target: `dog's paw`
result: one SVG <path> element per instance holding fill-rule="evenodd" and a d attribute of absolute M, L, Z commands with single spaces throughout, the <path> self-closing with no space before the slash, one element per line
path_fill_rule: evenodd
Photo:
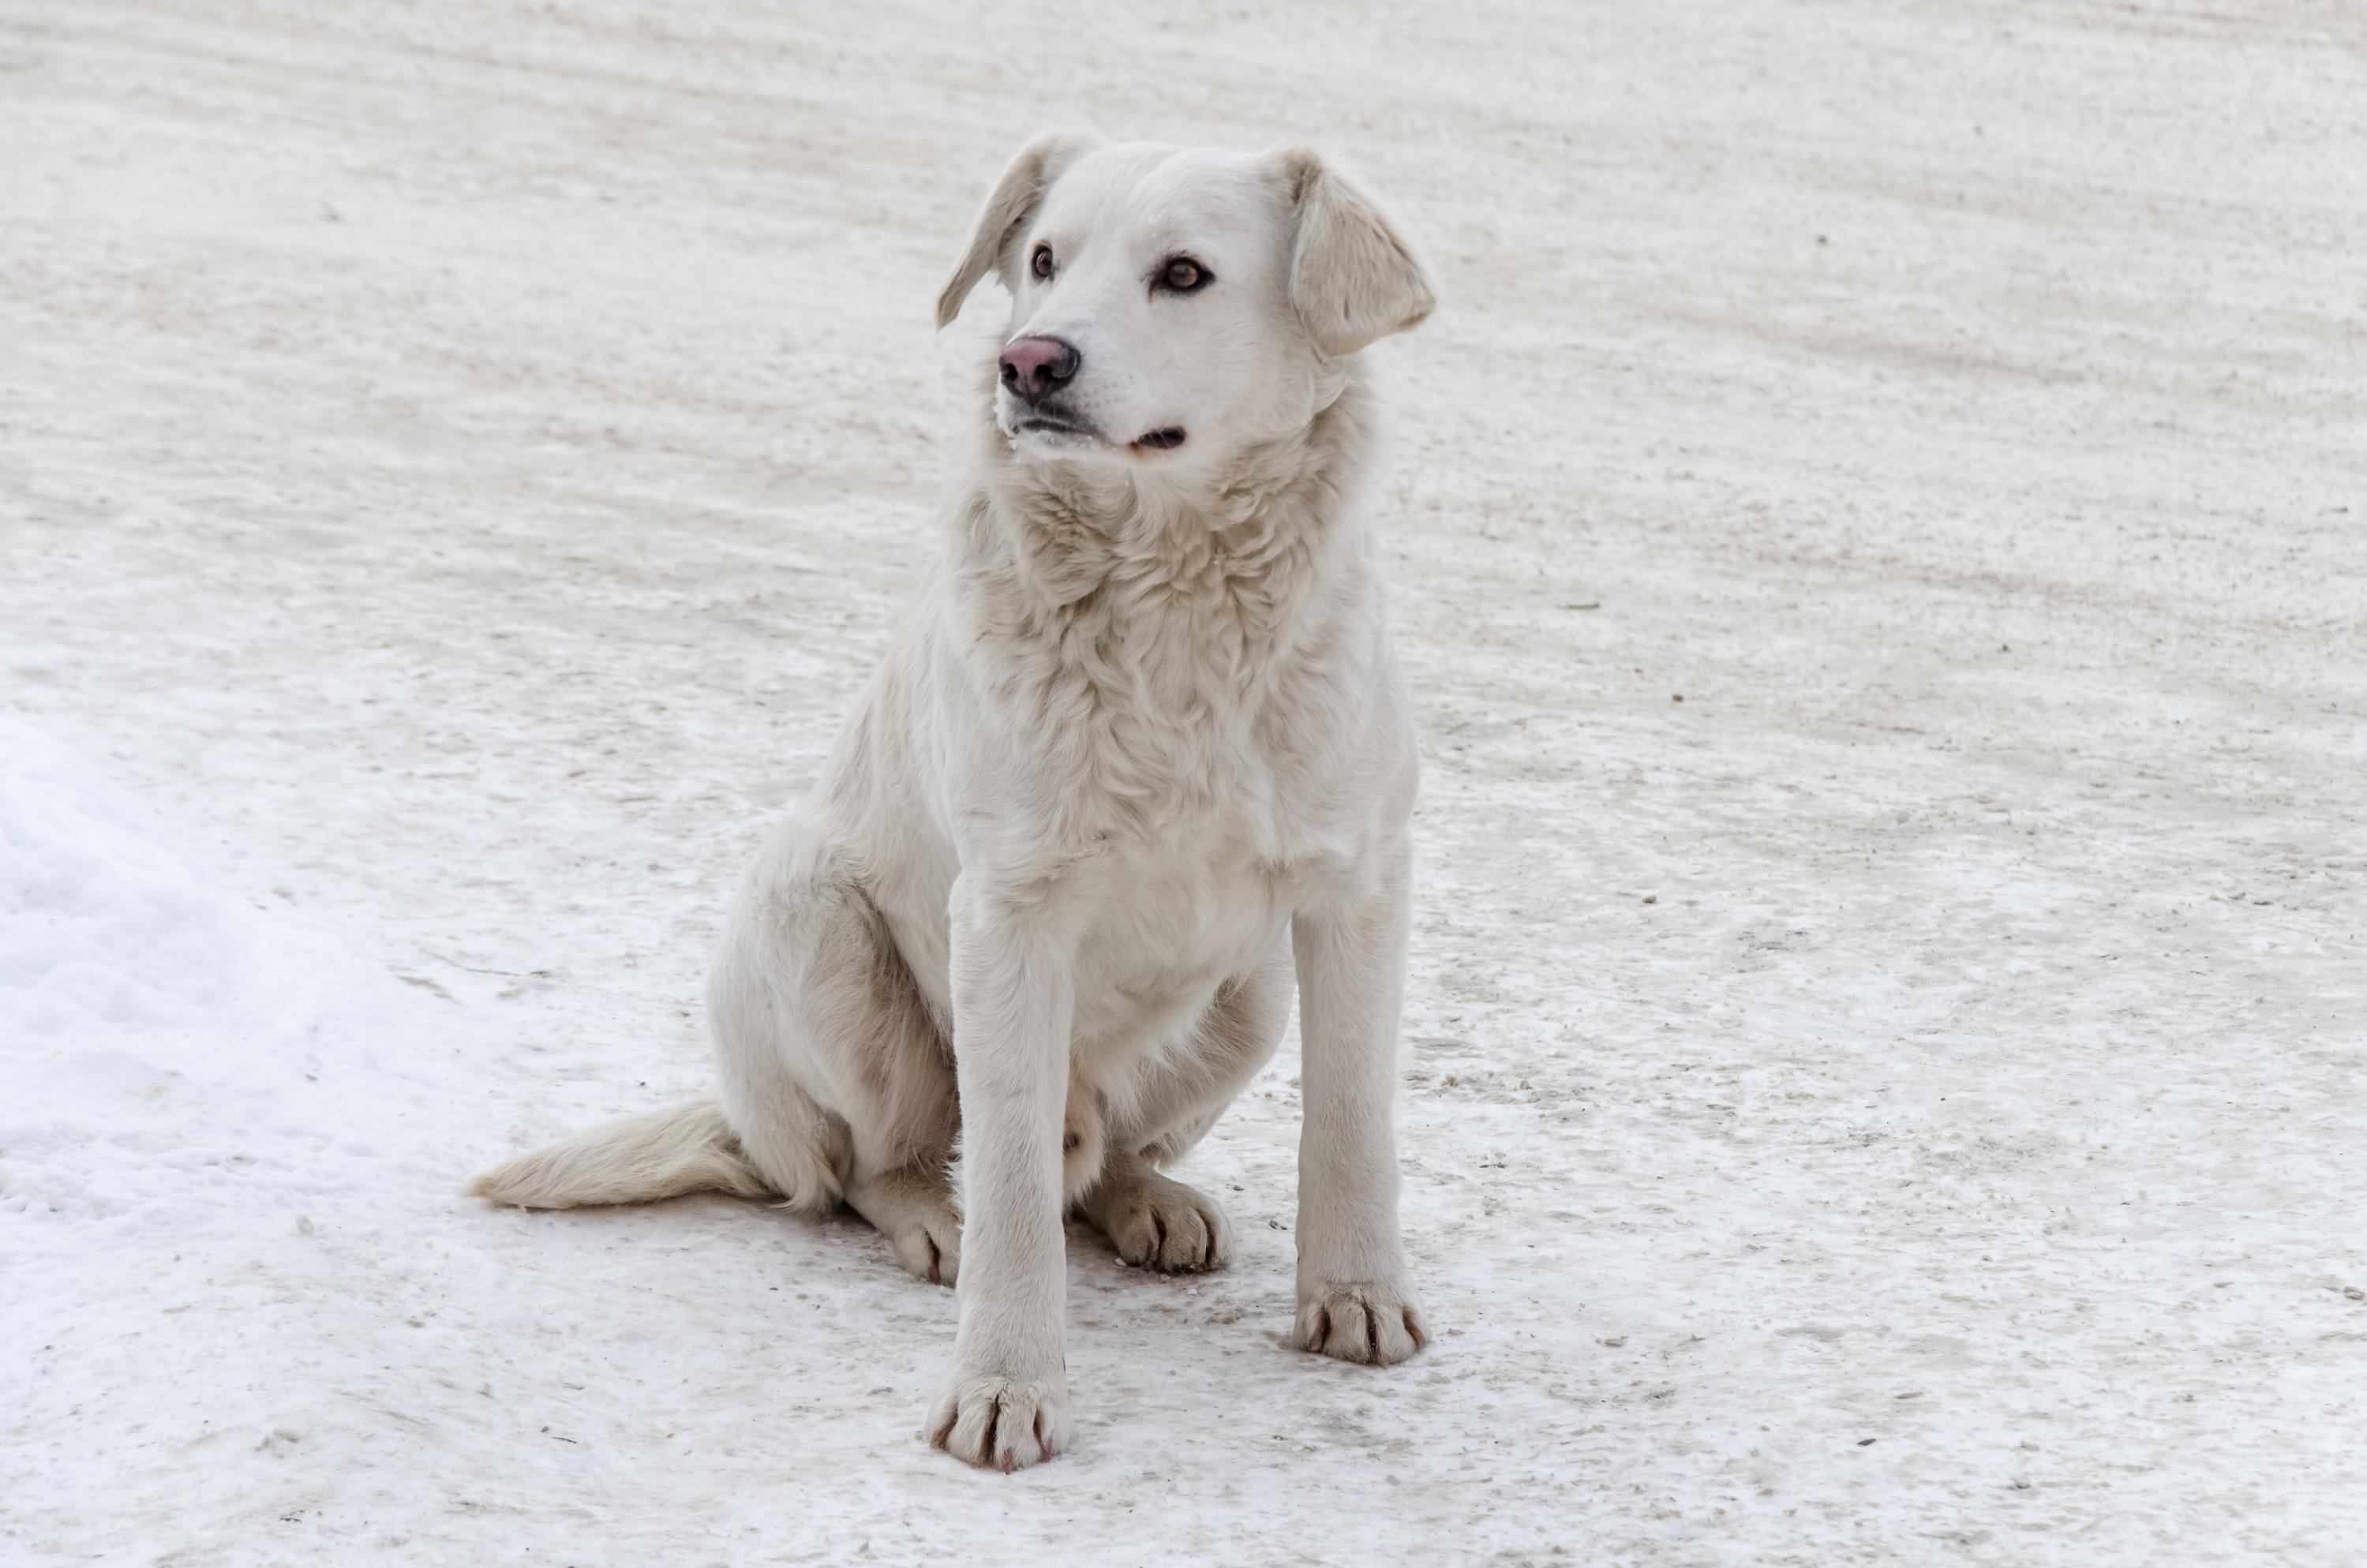
<path fill-rule="evenodd" d="M 1069 1446 L 1066 1387 L 1062 1376 L 1026 1381 L 957 1371 L 933 1405 L 928 1423 L 929 1441 L 975 1466 L 995 1468 L 1007 1472 L 1050 1460 Z"/>
<path fill-rule="evenodd" d="M 1171 1273 L 1223 1269 L 1231 1259 L 1231 1239 L 1228 1221 L 1216 1202 L 1195 1189 L 1146 1169 L 1092 1195 L 1085 1205 L 1088 1217 L 1110 1238 L 1123 1262 Z"/>
<path fill-rule="evenodd" d="M 914 1277 L 928 1282 L 951 1287 L 956 1284 L 960 1263 L 961 1224 L 948 1209 L 936 1216 L 913 1216 L 886 1233 L 898 1259 Z"/>
<path fill-rule="evenodd" d="M 1419 1308 L 1407 1289 L 1351 1281 L 1302 1290 L 1295 1325 L 1294 1341 L 1300 1348 L 1360 1364 L 1390 1365 L 1406 1360 L 1429 1343 Z"/>

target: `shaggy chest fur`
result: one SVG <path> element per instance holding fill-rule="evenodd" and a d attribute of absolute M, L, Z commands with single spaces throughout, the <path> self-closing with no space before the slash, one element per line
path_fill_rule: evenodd
<path fill-rule="evenodd" d="M 957 581 L 985 701 L 1036 777 L 1014 803 L 1068 853 L 1097 847 L 1274 870 L 1325 851 L 1337 825 L 1325 820 L 1335 773 L 1354 758 L 1353 731 L 1372 725 L 1381 662 L 1379 584 L 1365 556 L 1365 534 L 1335 477 L 1363 430 L 1350 409 L 1334 409 L 1270 464 L 1291 477 L 1276 481 L 1253 469 L 1211 497 L 1188 503 L 1130 492 L 1116 496 L 1048 489 L 1036 476 L 1010 477 L 972 503 Z"/>

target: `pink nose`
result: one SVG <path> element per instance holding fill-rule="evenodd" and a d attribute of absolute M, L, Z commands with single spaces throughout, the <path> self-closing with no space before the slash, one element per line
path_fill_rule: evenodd
<path fill-rule="evenodd" d="M 1033 402 L 1059 390 L 1073 378 L 1081 366 L 1081 355 L 1075 347 L 1061 339 L 1046 336 L 1028 336 L 1015 339 L 1006 346 L 1000 359 L 1001 382 L 1022 400 Z"/>

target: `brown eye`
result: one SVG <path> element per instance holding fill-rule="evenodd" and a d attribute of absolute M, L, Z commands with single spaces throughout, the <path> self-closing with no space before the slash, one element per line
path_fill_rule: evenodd
<path fill-rule="evenodd" d="M 1212 276 L 1198 264 L 1188 258 L 1178 257 L 1171 260 L 1165 265 L 1159 280 L 1161 287 L 1173 292 L 1187 293 L 1195 291 L 1213 280 Z"/>
<path fill-rule="evenodd" d="M 1039 244 L 1033 253 L 1031 267 L 1034 276 L 1039 279 L 1050 279 L 1055 270 L 1052 254 L 1048 246 Z"/>

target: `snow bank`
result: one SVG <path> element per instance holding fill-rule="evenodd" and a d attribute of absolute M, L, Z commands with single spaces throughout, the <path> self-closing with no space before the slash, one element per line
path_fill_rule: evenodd
<path fill-rule="evenodd" d="M 0 1211 L 74 1220 L 139 1217 L 161 1201 L 180 1224 L 189 1185 L 246 1183 L 264 1162 L 290 1159 L 307 1135 L 289 1111 L 313 1073 L 323 986 L 349 964 L 322 936 L 246 904 L 157 838 L 139 803 L 109 783 L 91 761 L 19 720 L 0 716 L 0 1060 L 10 1089 L 0 1106 Z"/>

